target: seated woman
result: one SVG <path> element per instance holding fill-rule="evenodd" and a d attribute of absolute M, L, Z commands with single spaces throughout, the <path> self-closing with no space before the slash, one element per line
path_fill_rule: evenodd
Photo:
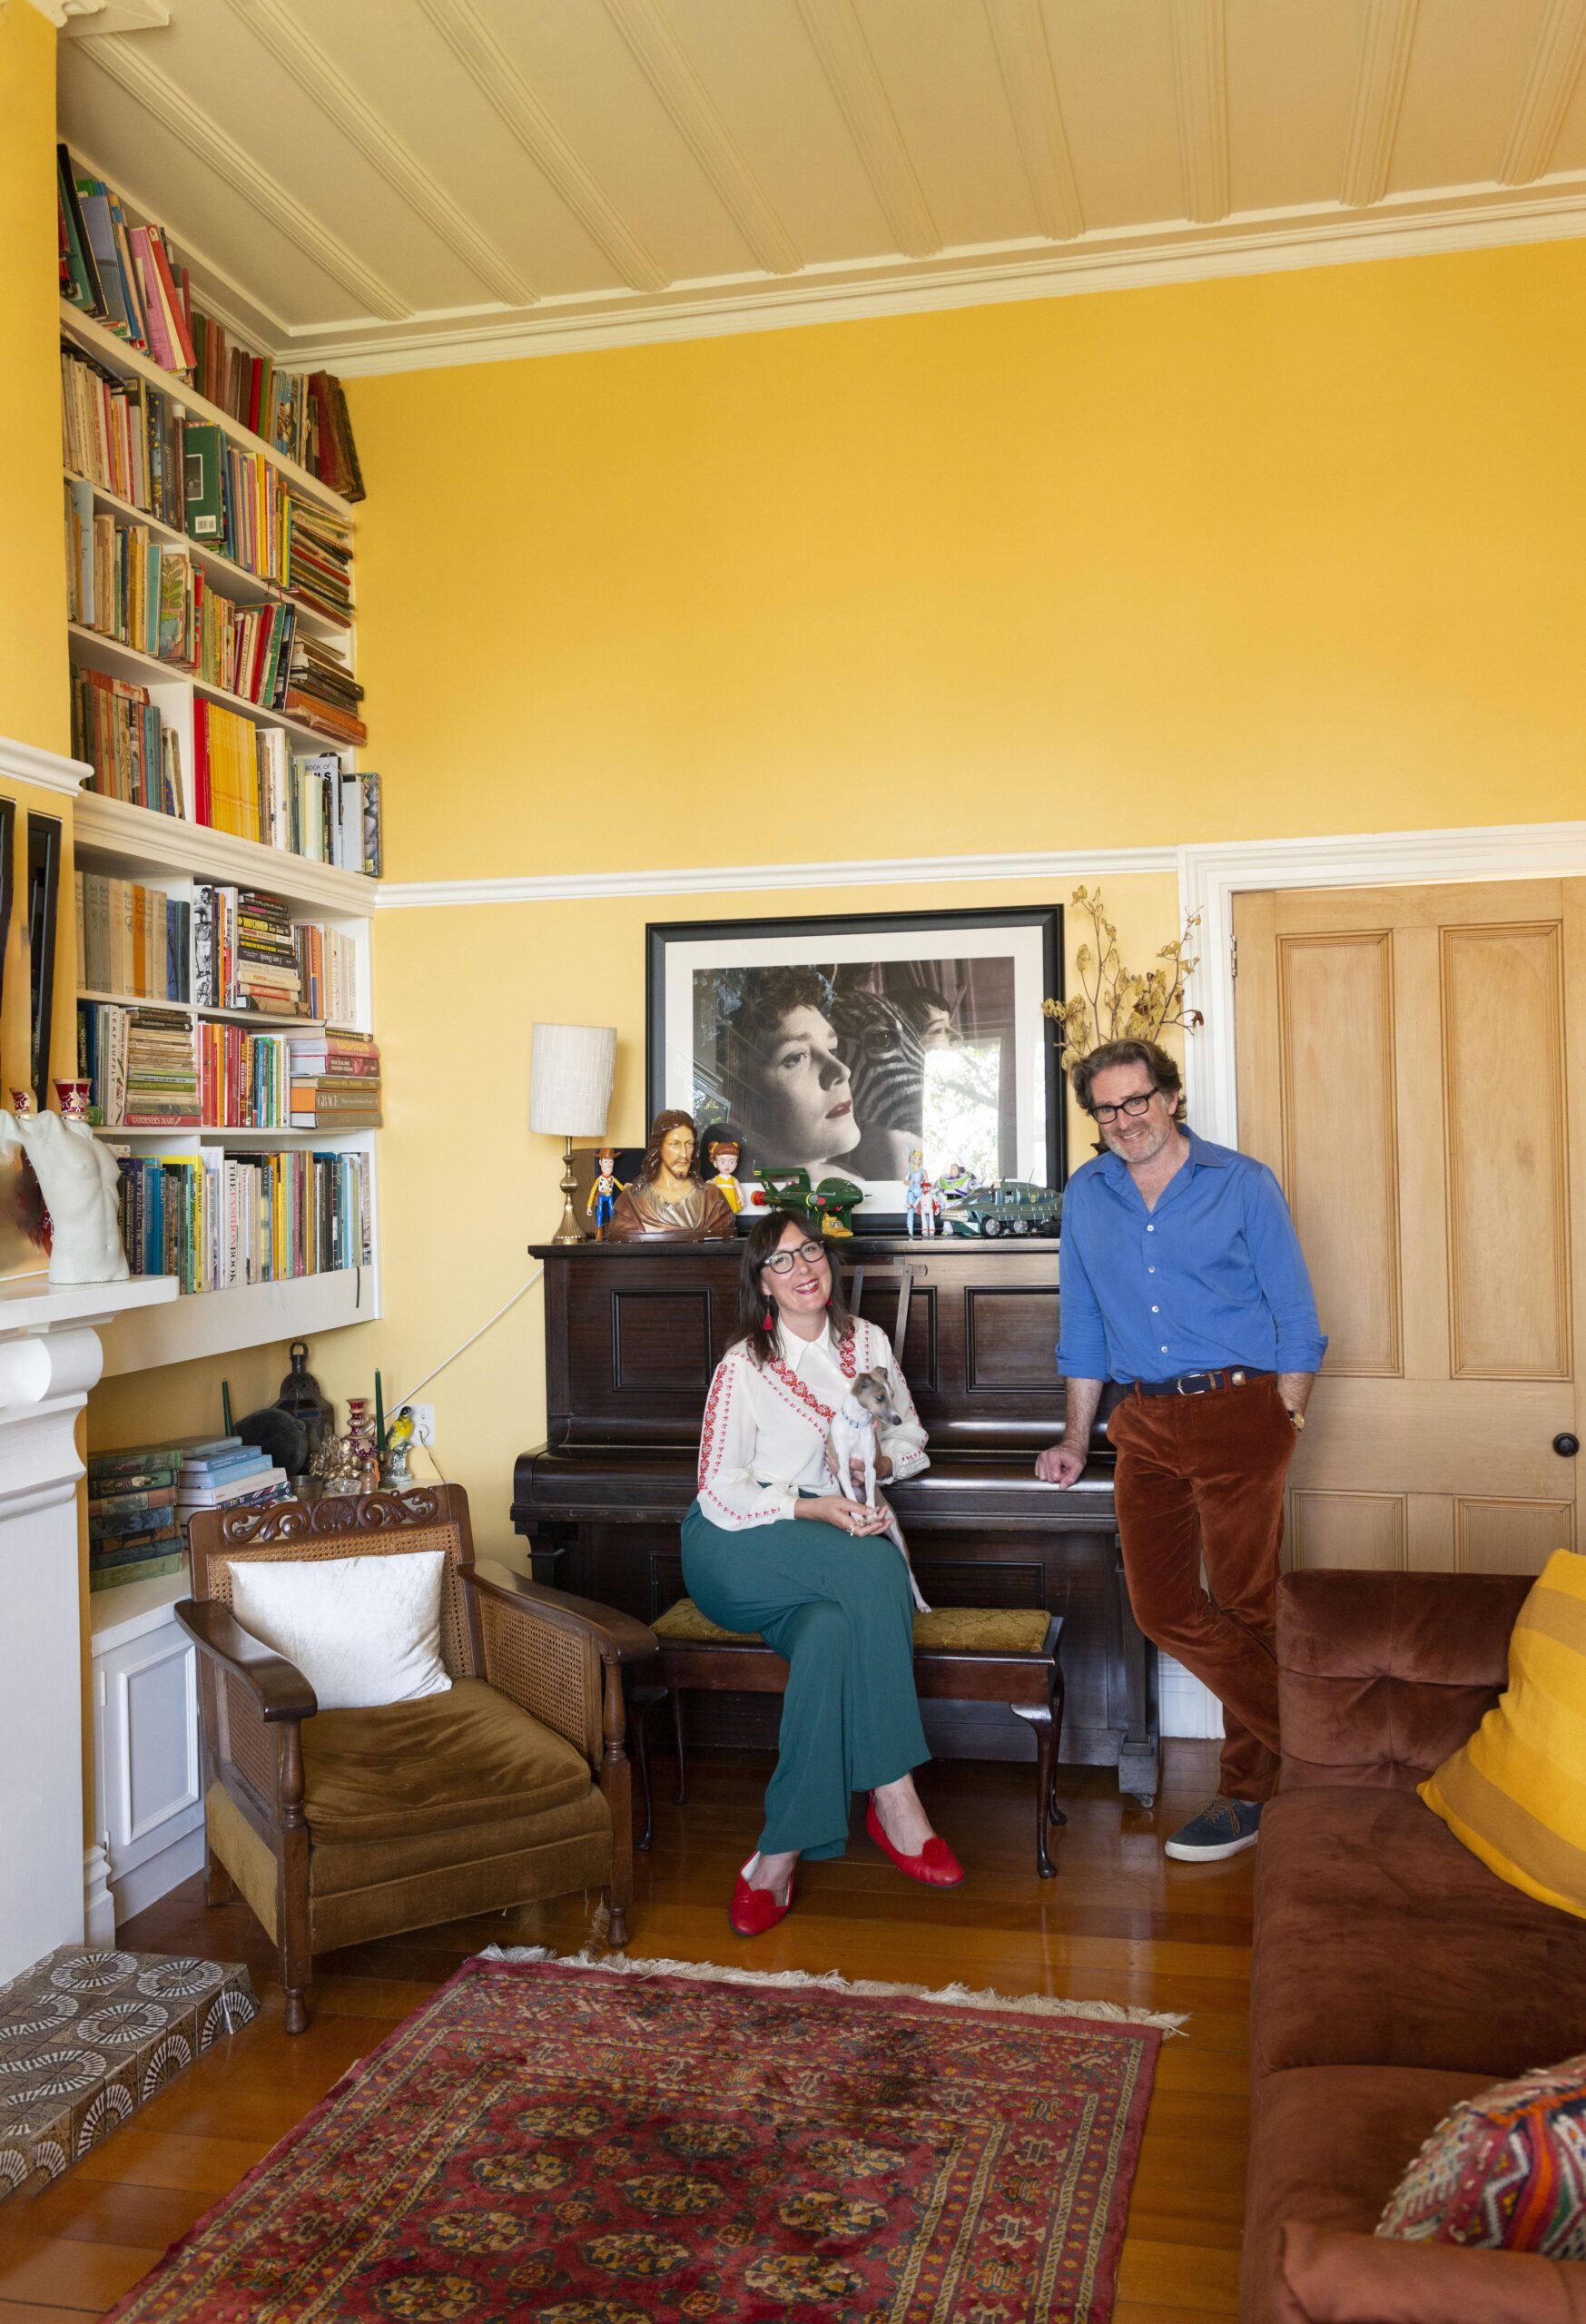
<path fill-rule="evenodd" d="M 739 1874 L 728 1917 L 740 1935 L 754 1935 L 777 1924 L 789 1909 L 796 1859 L 841 1856 L 847 1844 L 852 1792 L 868 1790 L 867 1832 L 902 1870 L 930 1886 L 956 1886 L 965 1876 L 956 1857 L 926 1820 L 909 1770 L 929 1758 L 912 1679 L 912 1606 L 907 1562 L 885 1531 L 887 1513 L 852 1498 L 855 1481 L 833 1474 L 827 1431 L 855 1373 L 884 1366 L 903 1425 L 878 1446 L 878 1474 L 908 1477 L 925 1466 L 924 1435 L 884 1332 L 848 1313 L 827 1254 L 803 1217 L 774 1209 L 757 1219 L 744 1246 L 737 1338 L 717 1367 L 707 1400 L 699 1461 L 699 1495 L 682 1525 L 684 1578 L 692 1598 L 709 1619 L 736 1631 L 758 1631 L 789 1664 L 778 1763 L 767 1790 L 759 1850 Z"/>

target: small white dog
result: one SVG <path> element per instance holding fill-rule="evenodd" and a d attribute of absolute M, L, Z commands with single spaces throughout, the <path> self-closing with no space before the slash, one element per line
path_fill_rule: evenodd
<path fill-rule="evenodd" d="M 852 1491 L 852 1464 L 857 1462 L 862 1470 L 865 1503 L 873 1509 L 878 1506 L 876 1469 L 878 1426 L 899 1427 L 901 1419 L 894 1406 L 883 1368 L 858 1374 L 832 1423 L 829 1437 L 832 1462 L 844 1493 Z M 914 1604 L 921 1612 L 931 1610 L 920 1591 L 904 1537 L 895 1515 L 889 1509 L 887 1531 L 905 1561 Z"/>

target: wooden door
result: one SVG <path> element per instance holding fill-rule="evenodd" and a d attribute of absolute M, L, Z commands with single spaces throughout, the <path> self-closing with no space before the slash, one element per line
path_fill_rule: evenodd
<path fill-rule="evenodd" d="M 1586 880 L 1252 893 L 1237 899 L 1236 1004 L 1241 1147 L 1270 1164 L 1284 1185 L 1309 1263 L 1329 1348 L 1291 1474 L 1286 1556 L 1292 1565 L 1534 1572 L 1555 1546 L 1586 1547 L 1579 1503 L 1586 1462 L 1569 1449 L 1584 1433 L 1579 1341 L 1586 1312 Z"/>

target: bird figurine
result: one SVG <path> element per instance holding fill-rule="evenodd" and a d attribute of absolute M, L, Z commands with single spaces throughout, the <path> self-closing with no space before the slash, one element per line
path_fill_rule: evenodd
<path fill-rule="evenodd" d="M 413 1483 L 409 1462 L 410 1449 L 417 1430 L 411 1406 L 402 1405 L 395 1415 L 387 1431 L 386 1448 L 381 1477 L 382 1487 L 391 1490 L 405 1489 Z"/>

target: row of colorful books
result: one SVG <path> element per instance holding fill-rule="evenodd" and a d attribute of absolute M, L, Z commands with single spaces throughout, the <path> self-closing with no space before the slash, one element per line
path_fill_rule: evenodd
<path fill-rule="evenodd" d="M 294 608 L 277 599 L 256 605 L 236 603 L 210 587 L 204 570 L 183 550 L 163 544 L 143 527 L 95 510 L 92 486 L 72 481 L 67 486 L 68 616 L 73 621 L 266 708 L 284 709 L 293 657 Z"/>
<path fill-rule="evenodd" d="M 266 1455 L 234 1434 L 217 1438 L 181 1440 L 89 1456 L 87 1465 L 90 1585 L 94 1592 L 179 1571 L 184 1563 L 186 1519 L 202 1509 L 269 1504 L 291 1496 L 290 1480 Z"/>
<path fill-rule="evenodd" d="M 271 359 L 231 347 L 222 327 L 195 306 L 188 270 L 174 257 L 168 236 L 157 224 L 134 224 L 127 205 L 111 187 L 81 168 L 64 144 L 57 148 L 57 213 L 60 288 L 67 300 L 167 370 L 192 379 L 201 393 L 350 500 L 364 497 L 355 448 L 340 385 L 330 373 L 316 373 L 300 381 L 277 373 Z"/>
<path fill-rule="evenodd" d="M 369 1264 L 373 1248 L 369 1157 L 365 1153 L 287 1151 L 240 1154 L 208 1147 L 188 1157 L 119 1157 L 121 1229 L 129 1265 L 133 1275 L 173 1275 L 185 1294 L 300 1277 Z"/>
<path fill-rule="evenodd" d="M 61 344 L 64 466 L 72 476 L 88 480 L 172 528 L 185 530 L 184 414 L 171 398 L 143 379 L 124 378 L 91 357 L 73 340 L 63 338 Z"/>
<path fill-rule="evenodd" d="M 101 672 L 74 666 L 71 675 L 71 737 L 73 755 L 93 766 L 92 792 L 180 819 L 187 813 L 180 738 L 174 726 L 163 719 L 146 687 L 113 678 Z"/>
<path fill-rule="evenodd" d="M 77 985 L 81 989 L 142 999 L 185 1001 L 189 1000 L 191 904 L 161 889 L 123 879 L 77 870 L 74 874 Z"/>
<path fill-rule="evenodd" d="M 229 1128 L 282 1128 L 291 1127 L 290 1058 L 286 1035 L 256 1033 L 237 1023 L 202 1022 L 198 1029 L 200 1092 L 204 1123 Z"/>
<path fill-rule="evenodd" d="M 314 921 L 293 921 L 284 899 L 259 891 L 202 882 L 194 891 L 195 991 L 200 1007 L 245 1009 L 342 1022 L 356 1015 L 359 1007 L 357 940 L 347 931 Z"/>

